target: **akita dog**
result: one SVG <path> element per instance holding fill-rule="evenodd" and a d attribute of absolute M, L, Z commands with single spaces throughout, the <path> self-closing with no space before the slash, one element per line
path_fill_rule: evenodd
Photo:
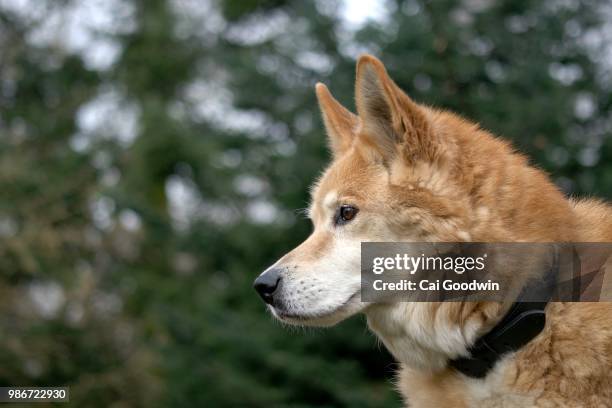
<path fill-rule="evenodd" d="M 303 243 L 276 262 L 256 279 L 255 287 L 274 316 L 284 322 L 297 325 L 330 326 L 359 312 L 366 314 L 368 325 L 401 364 L 397 387 L 410 407 L 612 407 L 612 303 L 547 303 L 545 326 L 526 344 L 496 357 L 480 375 L 472 375 L 451 363 L 469 356 L 476 342 L 506 316 L 509 306 L 493 302 L 369 303 L 360 302 L 360 242 L 368 241 L 441 242 L 612 242 L 612 207 L 596 200 L 567 200 L 543 172 L 533 167 L 507 143 L 454 114 L 417 104 L 392 81 L 379 59 L 366 55 L 358 59 L 356 77 L 356 115 L 339 104 L 321 82 L 315 88 L 334 159 L 312 190 L 312 201 L 308 213 L 315 230 Z"/>

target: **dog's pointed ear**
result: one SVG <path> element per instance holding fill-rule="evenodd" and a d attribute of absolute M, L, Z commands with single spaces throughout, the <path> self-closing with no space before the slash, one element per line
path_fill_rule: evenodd
<path fill-rule="evenodd" d="M 360 57 L 357 63 L 356 86 L 356 99 L 357 111 L 362 123 L 362 133 L 369 145 L 373 146 L 384 161 L 388 162 L 399 155 L 410 161 L 423 160 L 432 160 L 435 155 L 436 145 L 429 121 L 424 110 L 400 89 L 389 76 L 382 62 L 370 55 L 365 55 Z"/>
<path fill-rule="evenodd" d="M 338 157 L 348 150 L 353 142 L 359 122 L 359 118 L 339 103 L 331 94 L 327 87 L 321 83 L 316 83 L 316 94 L 326 130 L 329 140 L 330 147 L 333 153 L 334 157 Z"/>

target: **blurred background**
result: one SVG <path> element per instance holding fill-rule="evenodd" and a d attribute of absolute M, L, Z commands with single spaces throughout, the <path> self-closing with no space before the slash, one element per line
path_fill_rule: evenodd
<path fill-rule="evenodd" d="M 314 1 L 266 0 L 0 0 L 0 343 L 0 386 L 70 386 L 73 407 L 314 406 L 392 407 L 400 404 L 392 385 L 395 364 L 358 317 L 329 330 L 288 329 L 273 321 L 251 287 L 253 279 L 268 265 L 307 236 L 311 227 L 299 211 L 308 205 L 308 187 L 329 159 L 314 93 L 315 81 L 325 82 L 341 102 L 353 109 L 354 59 L 365 51 L 380 56 L 399 85 L 420 102 L 451 109 L 514 141 L 568 193 L 612 197 L 612 6 L 608 0 Z"/>

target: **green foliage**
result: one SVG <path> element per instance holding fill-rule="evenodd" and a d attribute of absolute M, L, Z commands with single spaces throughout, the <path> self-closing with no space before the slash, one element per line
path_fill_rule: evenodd
<path fill-rule="evenodd" d="M 592 193 L 612 198 L 609 73 L 599 43 L 586 40 L 601 33 L 603 2 L 507 1 L 498 2 L 388 1 L 386 20 L 351 29 L 339 16 L 339 2 L 267 1 L 144 1 L 110 2 L 117 27 L 95 31 L 85 50 L 70 48 L 69 41 L 34 41 L 34 35 L 55 12 L 65 16 L 82 1 L 41 1 L 28 14 L 0 5 L 0 189 L 4 194 L 0 207 L 0 346 L 0 385 L 70 385 L 72 406 L 399 406 L 392 384 L 395 363 L 356 317 L 328 331 L 285 328 L 271 319 L 250 285 L 259 272 L 306 237 L 311 227 L 298 211 L 308 204 L 308 187 L 329 159 L 313 90 L 317 80 L 327 83 L 339 100 L 352 108 L 355 57 L 359 51 L 370 51 L 382 58 L 395 80 L 417 101 L 457 111 L 494 132 L 514 140 L 570 194 Z M 118 56 L 107 66 L 96 66 L 87 55 L 101 38 L 118 45 Z"/>

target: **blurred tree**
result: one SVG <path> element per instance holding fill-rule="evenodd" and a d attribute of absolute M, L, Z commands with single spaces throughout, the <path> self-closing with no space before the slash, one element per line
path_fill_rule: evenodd
<path fill-rule="evenodd" d="M 217 1 L 177 0 L 84 2 L 35 0 L 22 6 L 0 0 L 0 187 L 5 196 L 0 205 L 0 326 L 4 353 L 0 359 L 0 385 L 69 385 L 75 406 L 264 406 L 399 406 L 391 384 L 394 363 L 356 317 L 331 330 L 288 330 L 272 321 L 250 285 L 260 271 L 307 236 L 311 227 L 299 212 L 308 204 L 308 187 L 329 159 L 313 90 L 316 81 L 326 82 L 339 100 L 352 108 L 355 57 L 366 50 L 381 57 L 398 83 L 417 101 L 455 110 L 500 135 L 512 138 L 569 193 L 592 193 L 611 198 L 610 77 L 604 51 L 612 42 L 604 37 L 606 1 L 379 1 L 375 19 L 359 22 L 347 18 L 356 3 L 333 1 Z"/>

